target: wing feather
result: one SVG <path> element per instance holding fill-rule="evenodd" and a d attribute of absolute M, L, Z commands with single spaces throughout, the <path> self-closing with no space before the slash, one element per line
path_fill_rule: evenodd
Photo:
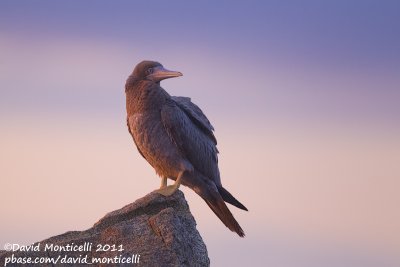
<path fill-rule="evenodd" d="M 161 108 L 161 117 L 163 125 L 171 139 L 177 146 L 180 151 L 191 163 L 195 168 L 205 176 L 215 181 L 218 186 L 220 183 L 220 176 L 219 176 L 217 151 L 215 137 L 211 139 L 210 135 L 198 127 L 198 121 L 190 115 L 188 115 L 182 107 L 173 100 L 168 102 Z"/>
<path fill-rule="evenodd" d="M 189 97 L 185 97 L 171 96 L 172 100 L 191 118 L 192 122 L 202 130 L 215 144 L 216 146 L 217 142 L 217 141 L 213 133 L 214 129 L 210 122 L 199 107 L 195 104 L 193 103 Z"/>

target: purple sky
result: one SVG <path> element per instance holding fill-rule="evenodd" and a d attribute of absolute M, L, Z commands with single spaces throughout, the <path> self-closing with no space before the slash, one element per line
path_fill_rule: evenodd
<path fill-rule="evenodd" d="M 392 123 L 399 120 L 400 48 L 400 4 L 396 1 L 335 1 L 330 3 L 318 1 L 264 1 L 247 3 L 240 1 L 205 2 L 188 4 L 184 1 L 154 1 L 150 3 L 143 1 L 71 1 L 65 2 L 43 1 L 34 2 L 2 1 L 0 11 L 1 59 L 2 76 L 0 94 L 1 109 L 10 111 L 20 105 L 33 109 L 47 109 L 68 112 L 72 106 L 75 110 L 112 113 L 119 113 L 120 100 L 115 92 L 115 82 L 108 83 L 98 76 L 91 77 L 83 75 L 80 80 L 87 79 L 86 89 L 78 92 L 71 90 L 56 90 L 51 82 L 52 78 L 39 71 L 43 62 L 49 57 L 53 60 L 48 63 L 59 73 L 69 72 L 75 62 L 64 62 L 64 54 L 82 53 L 81 57 L 99 49 L 103 55 L 93 53 L 89 58 L 109 56 L 119 65 L 107 65 L 107 60 L 98 62 L 96 67 L 121 82 L 117 85 L 123 88 L 123 81 L 135 64 L 143 58 L 160 60 L 167 66 L 177 68 L 185 74 L 191 75 L 186 91 L 193 90 L 192 96 L 203 97 L 212 112 L 219 112 L 218 102 L 223 98 L 237 108 L 222 116 L 241 116 L 259 118 L 282 116 L 291 119 L 303 117 L 333 120 L 349 119 Z M 36 88 L 7 77 L 15 74 L 28 76 L 32 70 L 37 71 L 30 84 L 38 84 Z M 92 93 L 92 101 L 88 102 L 86 97 Z M 120 77 L 111 72 L 117 69 Z M 56 79 L 68 79 L 67 75 Z M 22 86 L 25 94 L 20 94 Z M 220 84 L 213 85 L 214 80 Z"/>

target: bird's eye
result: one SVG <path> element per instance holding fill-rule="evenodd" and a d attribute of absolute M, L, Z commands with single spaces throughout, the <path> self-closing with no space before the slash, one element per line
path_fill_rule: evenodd
<path fill-rule="evenodd" d="M 152 74 L 153 72 L 153 68 L 149 68 L 147 71 L 148 74 Z"/>

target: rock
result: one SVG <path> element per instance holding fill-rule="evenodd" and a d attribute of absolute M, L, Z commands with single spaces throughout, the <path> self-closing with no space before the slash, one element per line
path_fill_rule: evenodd
<path fill-rule="evenodd" d="M 210 266 L 206 247 L 196 227 L 196 223 L 190 211 L 183 193 L 179 191 L 170 197 L 164 197 L 157 193 L 153 192 L 138 200 L 118 210 L 108 213 L 91 228 L 84 231 L 73 231 L 58 235 L 24 248 L 31 251 L 23 251 L 22 247 L 16 251 L 0 251 L 0 265 L 4 266 L 7 260 L 7 266 L 46 266 L 86 266 L 91 262 L 96 266 Z M 23 260 L 28 261 L 30 256 L 32 260 L 53 260 L 53 262 L 43 262 L 39 264 L 23 264 Z"/>

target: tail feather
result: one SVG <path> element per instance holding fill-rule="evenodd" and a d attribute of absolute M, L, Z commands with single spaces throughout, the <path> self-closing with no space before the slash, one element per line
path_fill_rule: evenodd
<path fill-rule="evenodd" d="M 211 200 L 203 198 L 208 205 L 212 210 L 224 224 L 227 227 L 232 231 L 237 233 L 240 237 L 244 237 L 246 235 L 245 234 L 238 222 L 235 219 L 229 210 L 225 203 L 221 197 L 222 196 L 218 196 L 215 200 L 215 198 Z"/>
<path fill-rule="evenodd" d="M 234 197 L 224 188 L 221 186 L 219 187 L 217 187 L 219 192 L 223 199 L 225 201 L 231 204 L 236 207 L 246 211 L 248 211 L 248 209 Z"/>
<path fill-rule="evenodd" d="M 225 203 L 223 198 L 214 182 L 196 171 L 187 176 L 183 177 L 182 183 L 190 188 L 196 192 L 199 196 L 203 198 L 208 205 L 217 216 L 224 224 L 227 227 L 232 231 L 237 233 L 241 237 L 245 236 L 244 232 L 237 221 L 235 219 Z"/>

